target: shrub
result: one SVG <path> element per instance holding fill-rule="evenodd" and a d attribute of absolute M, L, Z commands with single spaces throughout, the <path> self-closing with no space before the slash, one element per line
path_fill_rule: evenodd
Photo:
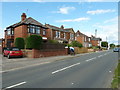
<path fill-rule="evenodd" d="M 20 49 L 24 49 L 25 43 L 24 39 L 19 37 L 20 38 L 16 38 L 15 41 L 15 46 L 19 48 Z"/>
<path fill-rule="evenodd" d="M 83 47 L 83 45 L 77 41 L 74 41 L 70 44 L 74 47 L 79 47 L 79 48 Z"/>
<path fill-rule="evenodd" d="M 104 41 L 106 42 L 101 42 L 101 46 L 104 47 L 108 48 L 106 47 L 108 47 L 108 42 Z"/>
<path fill-rule="evenodd" d="M 37 35 L 31 35 L 27 37 L 26 40 L 26 48 L 31 49 L 40 49 L 42 44 L 42 37 Z"/>

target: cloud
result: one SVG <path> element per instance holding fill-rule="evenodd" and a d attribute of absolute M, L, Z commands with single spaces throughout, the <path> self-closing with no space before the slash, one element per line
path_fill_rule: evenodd
<path fill-rule="evenodd" d="M 77 8 L 73 7 L 62 7 L 58 9 L 60 10 L 58 11 L 53 11 L 53 13 L 56 13 L 67 14 L 72 10 L 75 10 Z"/>
<path fill-rule="evenodd" d="M 114 23 L 118 22 L 118 17 L 117 17 L 104 21 L 105 25 L 107 23 Z"/>
<path fill-rule="evenodd" d="M 115 10 L 108 9 L 106 10 L 101 10 L 103 9 L 99 10 L 87 11 L 87 14 L 95 15 L 96 14 L 101 14 L 106 13 L 115 12 Z"/>
<path fill-rule="evenodd" d="M 63 20 L 58 20 L 55 22 L 77 22 L 90 20 L 90 18 L 86 18 L 84 17 L 82 18 L 71 19 Z"/>
<path fill-rule="evenodd" d="M 105 24 L 107 25 L 101 25 L 100 23 L 98 24 L 93 25 L 95 29 L 96 27 L 98 32 L 97 36 L 102 38 L 104 42 L 105 40 L 106 42 L 106 38 L 107 36 L 107 40 L 110 44 L 111 43 L 119 44 L 117 43 L 118 41 L 118 23 L 117 22 L 111 25 Z"/>

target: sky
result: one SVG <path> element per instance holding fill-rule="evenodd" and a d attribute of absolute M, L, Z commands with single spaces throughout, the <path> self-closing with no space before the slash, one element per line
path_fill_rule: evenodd
<path fill-rule="evenodd" d="M 116 2 L 117 0 L 114 2 L 108 1 L 110 2 L 103 2 L 103 0 L 88 0 L 85 2 L 55 2 L 51 0 L 51 2 L 42 2 L 44 0 L 34 0 L 27 2 L 7 2 L 7 0 L 4 0 L 4 2 L 2 2 L 2 7 L 1 7 L 2 11 L 1 15 L 2 13 L 2 25 L 0 28 L 0 38 L 4 37 L 4 29 L 10 25 L 14 24 L 20 21 L 21 19 L 21 15 L 22 13 L 26 13 L 27 15 L 27 17 L 31 17 L 43 24 L 45 24 L 45 23 L 53 25 L 59 27 L 63 24 L 65 28 L 73 28 L 75 32 L 78 30 L 88 36 L 95 35 L 95 31 L 97 28 L 97 37 L 103 38 L 101 39 L 104 41 L 106 41 L 106 39 L 109 43 L 113 43 L 117 44 L 118 42 L 118 2 Z M 14 1 L 16 0 L 12 0 Z M 113 1 L 115 0 L 111 0 Z M 1 2 L 0 5 L 1 6 Z"/>

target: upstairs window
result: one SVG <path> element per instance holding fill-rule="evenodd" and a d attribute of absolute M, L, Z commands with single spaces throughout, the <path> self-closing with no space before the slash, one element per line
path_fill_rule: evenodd
<path fill-rule="evenodd" d="M 14 31 L 13 28 L 9 28 L 8 30 L 7 28 L 7 35 L 14 35 Z"/>
<path fill-rule="evenodd" d="M 47 30 L 43 29 L 43 35 L 46 35 L 46 31 Z"/>
<path fill-rule="evenodd" d="M 31 33 L 36 34 L 40 34 L 40 27 L 32 25 L 29 25 L 28 28 L 28 32 Z"/>
<path fill-rule="evenodd" d="M 58 31 L 56 31 L 56 38 L 60 38 L 60 32 Z"/>
<path fill-rule="evenodd" d="M 74 34 L 72 33 L 70 33 L 70 39 L 74 40 L 72 39 L 74 39 Z"/>
<path fill-rule="evenodd" d="M 7 30 L 7 35 L 11 35 L 11 28 L 10 28 L 8 29 Z"/>
<path fill-rule="evenodd" d="M 66 39 L 66 33 L 64 33 L 64 39 Z"/>

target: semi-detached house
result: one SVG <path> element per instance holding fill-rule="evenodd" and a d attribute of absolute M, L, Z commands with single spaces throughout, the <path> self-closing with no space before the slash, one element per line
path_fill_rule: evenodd
<path fill-rule="evenodd" d="M 21 16 L 21 21 L 6 28 L 5 33 L 5 43 L 3 47 L 10 47 L 14 46 L 14 42 L 17 37 L 20 37 L 25 38 L 30 35 L 36 34 L 42 36 L 43 40 L 47 40 L 47 27 L 46 27 L 42 24 L 34 19 L 30 17 L 28 19 L 25 13 L 24 12 Z"/>
<path fill-rule="evenodd" d="M 6 28 L 5 33 L 5 39 L 3 47 L 12 47 L 14 46 L 14 42 L 17 37 L 20 37 L 25 38 L 31 35 L 38 35 L 42 36 L 44 42 L 47 42 L 49 40 L 56 40 L 62 43 L 70 43 L 70 42 L 75 40 L 74 36 L 75 38 L 75 35 L 74 30 L 71 28 L 66 28 L 65 30 L 63 24 L 60 28 L 52 25 L 46 24 L 44 25 L 37 21 L 31 17 L 26 18 L 28 17 L 26 15 L 24 12 L 21 16 L 21 21 L 15 24 L 11 25 L 10 26 Z"/>
<path fill-rule="evenodd" d="M 89 37 L 86 35 L 82 33 L 78 30 L 75 35 L 75 40 L 82 44 L 84 47 L 91 47 L 92 45 L 91 41 L 91 37 Z"/>
<path fill-rule="evenodd" d="M 70 42 L 75 40 L 75 34 L 73 28 L 64 28 L 64 27 L 62 24 L 61 27 L 57 27 L 49 24 L 45 24 L 45 26 L 49 29 L 47 30 L 49 34 L 48 37 L 48 39 L 55 40 L 56 40 L 61 43 L 72 43 Z"/>

